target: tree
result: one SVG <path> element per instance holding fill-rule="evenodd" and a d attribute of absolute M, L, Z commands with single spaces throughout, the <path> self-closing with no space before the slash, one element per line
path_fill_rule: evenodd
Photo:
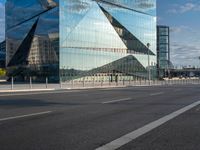
<path fill-rule="evenodd" d="M 6 76 L 6 70 L 1 68 L 0 69 L 0 77 L 5 76 Z"/>

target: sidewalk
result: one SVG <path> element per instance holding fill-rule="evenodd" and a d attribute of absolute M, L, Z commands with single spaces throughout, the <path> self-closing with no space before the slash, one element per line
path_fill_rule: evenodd
<path fill-rule="evenodd" d="M 44 88 L 38 89 L 40 88 L 36 89 L 12 89 L 14 90 L 10 89 L 5 89 L 7 90 L 0 89 L 0 93 L 10 93 L 25 92 L 37 92 L 41 91 L 39 92 L 45 91 L 43 92 L 47 91 L 51 91 L 66 90 L 78 90 L 93 89 L 103 89 L 107 88 L 105 89 L 114 88 L 118 88 L 129 87 L 127 86 L 99 86 L 97 87 L 78 87 L 70 88 L 66 87 L 58 88 Z"/>
<path fill-rule="evenodd" d="M 66 90 L 76 90 L 93 89 L 112 88 L 134 87 L 139 87 L 144 86 L 142 87 L 157 86 L 161 86 L 180 85 L 199 84 L 200 84 L 200 80 L 179 80 L 159 81 L 151 81 L 150 86 L 148 81 L 144 81 L 142 80 L 140 81 L 122 81 L 117 83 L 115 82 L 90 82 L 67 82 L 60 84 L 53 84 L 37 83 L 27 84 L 29 83 L 15 84 L 11 85 L 10 83 L 2 84 L 0 84 L 0 93 L 4 93 L 21 92 L 30 92 L 47 91 Z"/>

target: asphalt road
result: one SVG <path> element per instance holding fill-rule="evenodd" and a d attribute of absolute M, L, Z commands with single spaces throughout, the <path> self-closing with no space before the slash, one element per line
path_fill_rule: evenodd
<path fill-rule="evenodd" d="M 105 89 L 76 90 L 72 91 L 36 92 L 10 94 L 12 93 L 0 94 L 0 150 L 94 150 L 140 128 L 165 116 L 172 113 L 200 100 L 200 85 L 188 85 L 186 86 L 128 87 L 127 88 Z M 200 149 L 200 106 L 198 105 L 183 113 L 150 131 L 142 135 L 128 143 L 120 146 L 119 150 L 196 150 Z"/>

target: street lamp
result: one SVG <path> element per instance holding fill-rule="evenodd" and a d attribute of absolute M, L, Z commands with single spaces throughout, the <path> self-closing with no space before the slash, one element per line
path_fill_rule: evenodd
<path fill-rule="evenodd" d="M 200 67 L 200 56 L 198 57 L 199 61 L 199 69 Z"/>
<path fill-rule="evenodd" d="M 198 75 L 200 79 L 199 70 L 200 72 L 200 56 L 198 57 L 199 61 L 199 66 L 197 70 L 198 70 Z"/>
<path fill-rule="evenodd" d="M 148 77 L 149 85 L 151 85 L 151 80 L 150 82 L 151 78 L 150 67 L 150 57 L 149 53 L 150 43 L 147 43 L 148 53 Z"/>

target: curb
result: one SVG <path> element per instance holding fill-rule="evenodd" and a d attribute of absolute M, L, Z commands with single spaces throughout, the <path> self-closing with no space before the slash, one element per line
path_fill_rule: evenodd
<path fill-rule="evenodd" d="M 22 90 L 0 90 L 0 93 L 12 93 L 25 92 L 33 92 L 46 91 L 53 91 L 57 89 L 27 89 L 29 90 L 25 89 L 20 89 Z"/>
<path fill-rule="evenodd" d="M 59 88 L 55 89 L 57 88 L 45 89 L 26 89 L 14 90 L 16 89 L 12 90 L 11 89 L 7 90 L 0 90 L 0 93 L 12 93 L 27 92 L 40 92 L 45 91 L 43 92 L 47 91 L 51 91 L 66 90 L 80 90 L 95 89 L 104 89 L 119 88 L 124 88 L 129 86 L 103 86 L 101 87 L 85 87 L 69 88 L 63 88 L 65 87 L 61 88 Z"/>

